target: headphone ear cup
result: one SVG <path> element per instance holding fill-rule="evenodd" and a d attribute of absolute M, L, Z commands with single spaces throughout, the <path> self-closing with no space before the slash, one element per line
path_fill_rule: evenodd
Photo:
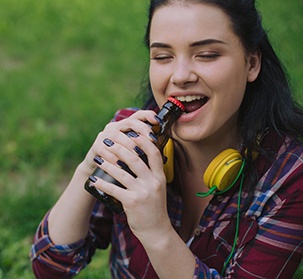
<path fill-rule="evenodd" d="M 205 185 L 210 189 L 215 185 L 219 191 L 225 190 L 236 178 L 240 170 L 242 163 L 242 159 L 243 161 L 241 154 L 237 150 L 233 149 L 227 149 L 222 152 L 217 156 L 215 157 L 207 168 L 203 177 Z"/>
<path fill-rule="evenodd" d="M 165 175 L 166 177 L 167 183 L 171 183 L 173 181 L 174 177 L 174 147 L 173 140 L 171 139 L 169 139 L 165 146 L 163 150 L 163 156 L 167 157 L 166 158 L 166 160 L 163 166 Z"/>

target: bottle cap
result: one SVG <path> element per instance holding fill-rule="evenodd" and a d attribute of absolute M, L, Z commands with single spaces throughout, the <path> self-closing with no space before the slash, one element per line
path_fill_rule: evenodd
<path fill-rule="evenodd" d="M 185 109 L 184 105 L 179 101 L 173 97 L 169 97 L 167 100 L 179 107 L 183 112 Z"/>

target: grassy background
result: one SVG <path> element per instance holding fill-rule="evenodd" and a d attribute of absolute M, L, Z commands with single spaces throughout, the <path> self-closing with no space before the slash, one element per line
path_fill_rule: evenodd
<path fill-rule="evenodd" d="M 129 1 L 114 0 L 108 1 L 92 0 L 88 1 L 80 0 L 69 1 L 59 0 L 0 0 L 0 121 L 1 127 L 0 140 L 0 278 L 33 278 L 28 257 L 31 239 L 39 222 L 45 213 L 50 208 L 64 188 L 75 167 L 82 159 L 98 132 L 112 116 L 118 108 L 140 104 L 136 98 L 140 88 L 140 83 L 148 61 L 142 38 L 144 33 L 147 0 Z M 265 26 L 269 30 L 276 49 L 292 76 L 294 91 L 299 102 L 303 103 L 303 54 L 301 50 L 303 43 L 303 2 L 299 0 L 286 1 L 278 0 L 260 0 L 260 8 L 263 13 Z M 107 267 L 107 251 L 100 251 L 87 269 L 78 278 L 109 278 Z M 301 266 L 301 273 L 297 278 L 302 278 L 303 270 Z"/>

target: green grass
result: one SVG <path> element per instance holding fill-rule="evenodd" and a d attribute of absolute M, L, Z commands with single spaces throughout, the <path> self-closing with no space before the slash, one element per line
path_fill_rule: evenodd
<path fill-rule="evenodd" d="M 142 76 L 145 71 L 148 60 L 143 44 L 147 0 L 131 1 L 112 0 L 108 1 L 93 0 L 89 1 L 77 0 L 71 2 L 60 0 L 0 0 L 0 122 L 1 126 L 0 141 L 0 265 L 0 279 L 9 278 L 33 278 L 28 256 L 32 237 L 39 222 L 45 213 L 53 204 L 64 188 L 76 165 L 81 161 L 97 134 L 118 108 L 141 104 L 136 99 Z M 284 1 L 268 0 L 260 2 L 266 27 L 273 30 L 269 33 L 279 53 L 293 78 L 295 93 L 301 104 L 303 99 L 303 55 L 301 50 L 303 23 L 302 13 L 303 5 L 301 0 Z M 86 270 L 78 278 L 109 278 L 107 267 L 107 251 L 100 251 Z"/>

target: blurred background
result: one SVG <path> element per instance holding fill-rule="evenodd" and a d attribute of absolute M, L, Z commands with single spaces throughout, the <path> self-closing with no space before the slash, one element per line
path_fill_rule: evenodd
<path fill-rule="evenodd" d="M 115 0 L 108 1 L 88 0 L 0 0 L 0 168 L 0 278 L 33 278 L 28 255 L 35 229 L 45 213 L 53 204 L 65 187 L 78 163 L 82 160 L 97 134 L 112 117 L 117 109 L 130 106 L 141 106 L 141 101 L 137 97 L 139 92 L 142 78 L 146 72 L 148 60 L 148 54 L 143 45 L 148 0 L 127 1 Z M 303 35 L 303 0 L 259 0 L 259 8 L 263 15 L 265 26 L 276 50 L 291 76 L 294 93 L 298 101 L 303 105 Z M 107 267 L 107 251 L 100 251 L 89 267 L 80 274 L 79 278 L 109 278 Z M 303 278 L 303 266 L 296 277 Z"/>

